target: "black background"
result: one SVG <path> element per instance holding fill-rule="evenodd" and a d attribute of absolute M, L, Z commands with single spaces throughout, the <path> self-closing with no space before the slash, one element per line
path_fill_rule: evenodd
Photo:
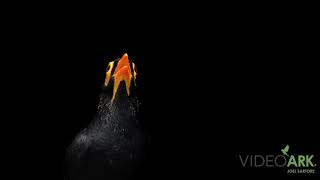
<path fill-rule="evenodd" d="M 274 16 L 269 12 L 234 12 L 234 14 L 200 8 L 195 11 L 177 6 L 160 6 L 158 10 L 146 7 L 143 12 L 128 5 L 116 7 L 106 6 L 101 9 L 74 6 L 30 11 L 8 20 L 8 34 L 4 34 L 8 39 L 7 47 L 13 47 L 13 51 L 7 51 L 14 67 L 11 84 L 15 85 L 8 106 L 14 109 L 11 115 L 13 123 L 9 131 L 9 150 L 15 153 L 9 162 L 14 168 L 21 167 L 23 176 L 29 174 L 33 177 L 63 179 L 63 162 L 66 148 L 72 141 L 75 135 L 89 123 L 95 113 L 104 78 L 105 69 L 109 61 L 121 57 L 123 53 L 128 53 L 130 59 L 134 61 L 138 69 L 140 99 L 142 103 L 142 115 L 141 123 L 151 138 L 151 143 L 148 147 L 148 153 L 141 170 L 136 176 L 143 179 L 183 178 L 187 177 L 200 178 L 223 176 L 288 176 L 278 169 L 258 169 L 242 168 L 237 154 L 273 154 L 280 153 L 280 149 L 289 143 L 292 152 L 304 154 L 319 154 L 316 125 L 319 93 L 317 75 L 318 70 L 311 60 L 317 60 L 313 23 L 297 16 L 290 16 L 286 13 Z"/>

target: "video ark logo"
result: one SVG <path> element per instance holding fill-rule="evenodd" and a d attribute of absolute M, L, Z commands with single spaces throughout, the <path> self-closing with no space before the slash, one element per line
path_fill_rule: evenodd
<path fill-rule="evenodd" d="M 242 166 L 243 167 L 248 167 L 257 168 L 261 167 L 274 168 L 286 168 L 287 170 L 286 169 L 287 174 L 312 174 L 316 173 L 316 164 L 314 161 L 314 156 L 313 154 L 309 154 L 295 155 L 289 153 L 289 149 L 290 147 L 291 146 L 287 145 L 282 149 L 281 150 L 282 154 L 276 155 L 272 154 L 264 155 L 255 154 L 253 155 L 246 154 L 248 155 L 239 155 L 239 159 Z"/>

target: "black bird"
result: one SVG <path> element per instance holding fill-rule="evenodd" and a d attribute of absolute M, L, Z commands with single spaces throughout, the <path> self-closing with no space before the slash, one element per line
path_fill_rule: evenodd
<path fill-rule="evenodd" d="M 106 71 L 106 78 L 100 98 L 98 109 L 93 121 L 83 130 L 77 135 L 67 151 L 66 160 L 66 171 L 65 180 L 86 180 L 127 179 L 131 177 L 138 165 L 141 158 L 144 141 L 144 137 L 138 122 L 138 110 L 139 104 L 137 96 L 133 93 L 136 88 L 136 67 L 134 63 L 130 61 L 126 53 L 120 59 L 110 62 Z"/>

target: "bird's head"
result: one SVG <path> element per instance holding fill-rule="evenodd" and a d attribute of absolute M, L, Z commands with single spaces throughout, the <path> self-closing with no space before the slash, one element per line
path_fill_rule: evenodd
<path fill-rule="evenodd" d="M 126 52 L 121 58 L 114 61 L 109 62 L 108 66 L 106 70 L 106 76 L 104 84 L 105 89 L 111 89 L 112 91 L 112 97 L 111 102 L 113 102 L 117 97 L 118 88 L 119 89 L 124 87 L 121 86 L 125 86 L 127 96 L 130 96 L 130 92 L 132 88 L 132 86 L 136 87 L 136 77 L 137 75 L 136 66 L 133 62 L 129 60 L 128 55 Z"/>

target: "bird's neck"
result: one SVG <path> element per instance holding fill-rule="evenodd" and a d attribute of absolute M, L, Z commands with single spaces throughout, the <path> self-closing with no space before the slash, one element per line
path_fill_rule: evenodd
<path fill-rule="evenodd" d="M 131 127 L 135 126 L 133 124 L 137 118 L 136 119 L 137 113 L 137 107 L 138 103 L 136 98 L 130 97 L 128 97 L 124 88 L 120 88 L 118 93 L 117 96 L 113 102 L 112 103 L 110 93 L 103 92 L 101 93 L 99 102 L 97 115 L 94 121 L 95 121 L 94 124 L 98 124 L 99 127 L 103 127 L 111 125 L 123 128 Z"/>

